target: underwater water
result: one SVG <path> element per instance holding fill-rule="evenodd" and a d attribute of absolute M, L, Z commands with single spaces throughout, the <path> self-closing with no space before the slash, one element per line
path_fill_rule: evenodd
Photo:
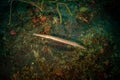
<path fill-rule="evenodd" d="M 0 3 L 0 80 L 119 80 L 120 68 L 120 42 L 119 44 L 120 38 L 120 31 L 119 23 L 120 19 L 119 16 L 120 12 L 119 5 L 119 0 L 111 0 L 107 1 L 101 0 L 8 0 L 1 0 Z"/>

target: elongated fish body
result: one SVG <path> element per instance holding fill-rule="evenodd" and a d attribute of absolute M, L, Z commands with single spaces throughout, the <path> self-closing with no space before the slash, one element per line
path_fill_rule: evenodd
<path fill-rule="evenodd" d="M 35 33 L 32 35 L 37 36 L 48 39 L 59 42 L 70 45 L 76 47 L 78 47 L 82 49 L 85 49 L 85 47 L 81 45 L 78 44 L 78 43 L 67 40 L 61 38 L 48 35 L 38 34 Z"/>

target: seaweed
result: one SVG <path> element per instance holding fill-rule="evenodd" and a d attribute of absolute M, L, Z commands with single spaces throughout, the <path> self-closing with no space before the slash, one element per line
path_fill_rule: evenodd
<path fill-rule="evenodd" d="M 103 20 L 102 14 L 99 12 L 101 8 L 97 9 L 96 6 L 98 7 L 96 1 L 92 0 L 61 0 L 63 1 L 55 0 L 20 0 L 16 1 L 14 0 L 10 0 L 9 4 L 10 8 L 7 16 L 9 15 L 4 22 L 2 26 L 6 26 L 1 34 L 1 38 L 4 42 L 0 41 L 0 46 L 4 44 L 3 50 L 0 51 L 3 58 L 0 59 L 4 63 L 1 63 L 2 67 L 6 67 L 1 71 L 8 73 L 11 80 L 95 80 L 108 79 L 113 78 L 119 74 L 118 70 L 120 65 L 114 62 L 119 62 L 119 55 L 117 51 L 117 45 L 113 42 L 114 37 L 113 37 L 112 33 L 107 31 L 105 27 L 111 26 L 106 19 Z M 40 36 L 40 38 L 35 36 Z"/>

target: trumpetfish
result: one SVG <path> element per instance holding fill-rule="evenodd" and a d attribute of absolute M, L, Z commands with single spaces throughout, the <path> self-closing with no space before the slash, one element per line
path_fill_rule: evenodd
<path fill-rule="evenodd" d="M 41 34 L 37 34 L 35 33 L 32 35 L 36 36 L 48 39 L 59 42 L 70 45 L 76 47 L 78 47 L 82 49 L 87 49 L 83 46 L 78 44 L 78 43 L 71 41 L 67 40 L 57 37 L 49 35 Z"/>

